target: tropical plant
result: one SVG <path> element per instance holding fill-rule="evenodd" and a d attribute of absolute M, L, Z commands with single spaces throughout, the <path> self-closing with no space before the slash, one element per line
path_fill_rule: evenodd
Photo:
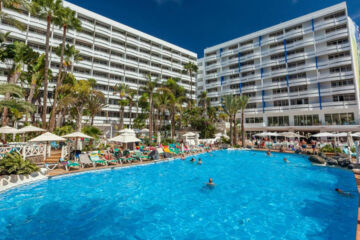
<path fill-rule="evenodd" d="M 99 128 L 92 126 L 87 125 L 83 127 L 82 131 L 83 133 L 88 135 L 96 139 L 98 139 L 102 134 L 101 130 Z"/>
<path fill-rule="evenodd" d="M 206 116 L 207 114 L 208 108 L 210 105 L 210 99 L 209 99 L 206 91 L 205 91 L 201 92 L 201 93 L 199 97 L 199 107 L 200 105 L 203 109 L 203 115 Z"/>
<path fill-rule="evenodd" d="M 236 116 L 237 113 L 240 107 L 239 102 L 239 98 L 236 96 L 231 95 L 227 95 L 223 97 L 222 102 L 223 106 L 222 107 L 224 112 L 228 117 L 230 125 L 230 139 L 231 145 L 235 145 L 237 142 L 237 138 L 236 140 L 237 135 Z"/>
<path fill-rule="evenodd" d="M 87 110 L 90 116 L 90 125 L 93 126 L 94 120 L 95 115 L 101 112 L 103 108 L 107 106 L 106 102 L 105 104 L 105 100 L 106 100 L 104 95 L 102 92 L 96 91 L 95 93 L 93 90 L 89 96 L 89 97 L 86 110 Z"/>
<path fill-rule="evenodd" d="M 34 172 L 36 172 L 40 170 L 37 166 L 33 164 L 28 160 L 24 160 L 22 156 L 18 153 L 17 152 L 13 152 L 11 153 L 7 153 L 4 157 L 0 162 L 0 175 L 9 175 L 13 174 L 20 175 L 30 174 Z"/>
<path fill-rule="evenodd" d="M 34 62 L 38 57 L 38 53 L 24 43 L 16 41 L 12 44 L 7 45 L 2 55 L 2 60 L 5 64 L 9 66 L 8 68 L 9 72 L 7 78 L 7 82 L 10 84 L 16 84 L 21 75 L 23 68 L 26 64 L 30 64 Z M 7 121 L 8 107 L 4 107 L 2 114 L 2 126 L 7 125 Z M 5 100 L 10 100 L 10 93 L 5 93 Z"/>
<path fill-rule="evenodd" d="M 17 109 L 17 111 L 22 112 L 28 111 L 30 112 L 34 110 L 34 108 L 32 104 L 30 104 L 20 98 L 24 98 L 23 90 L 20 86 L 13 84 L 0 84 L 0 95 L 10 94 L 8 99 L 0 100 L 0 109 L 6 109 L 4 108 L 13 109 Z"/>
<path fill-rule="evenodd" d="M 136 91 L 132 89 L 129 89 L 126 96 L 128 102 L 129 110 L 129 127 L 132 128 L 132 109 L 136 100 L 135 101 Z"/>
<path fill-rule="evenodd" d="M 189 74 L 190 78 L 190 88 L 191 86 L 190 93 L 190 99 L 192 100 L 193 98 L 193 90 L 192 88 L 193 84 L 192 80 L 193 76 L 194 73 L 195 75 L 198 71 L 198 66 L 192 62 L 187 62 L 189 63 L 184 64 L 183 68 L 183 72 Z M 192 108 L 192 102 L 191 100 L 190 103 L 190 108 Z"/>
<path fill-rule="evenodd" d="M 120 108 L 120 112 L 119 116 L 120 116 L 119 128 L 120 130 L 124 128 L 124 116 L 125 108 L 128 104 L 128 102 L 126 98 L 128 93 L 130 89 L 128 85 L 121 83 L 123 84 L 119 84 L 115 85 L 114 90 L 114 95 L 119 94 L 120 99 L 118 103 L 119 103 Z"/>
<path fill-rule="evenodd" d="M 143 91 L 147 94 L 148 98 L 149 106 L 149 139 L 152 140 L 153 132 L 153 111 L 154 113 L 153 104 L 153 98 L 159 79 L 157 78 L 151 78 L 153 77 L 149 74 L 148 74 L 145 76 L 147 80 L 146 84 L 143 89 Z"/>
<path fill-rule="evenodd" d="M 26 10 L 29 6 L 28 5 L 28 1 L 24 0 L 0 0 L 0 18 L 3 23 L 5 23 L 5 22 L 16 27 L 17 28 L 21 30 L 25 30 L 26 26 L 25 24 L 21 22 L 7 14 L 3 11 L 3 7 L 10 8 L 16 11 L 20 11 L 21 8 L 25 8 Z"/>
<path fill-rule="evenodd" d="M 60 53 L 60 63 L 56 86 L 53 101 L 52 109 L 50 117 L 49 126 L 49 130 L 51 133 L 54 129 L 57 110 L 57 103 L 58 99 L 59 89 L 62 83 L 63 78 L 62 76 L 62 72 L 64 64 L 64 57 L 66 42 L 66 38 L 67 30 L 75 29 L 80 32 L 81 28 L 81 22 L 76 16 L 76 12 L 67 7 L 65 8 L 61 8 L 57 9 L 56 14 L 56 18 L 55 16 L 54 22 L 63 29 L 63 36 Z"/>
<path fill-rule="evenodd" d="M 43 94 L 43 98 L 42 121 L 42 125 L 44 129 L 46 126 L 47 102 L 48 96 L 48 90 L 49 68 L 49 43 L 51 32 L 50 28 L 52 24 L 54 19 L 59 11 L 59 9 L 63 8 L 62 4 L 62 0 L 32 0 L 30 9 L 32 14 L 41 18 L 45 18 L 47 22 L 46 38 L 45 43 L 45 62 L 44 75 Z"/>
<path fill-rule="evenodd" d="M 238 102 L 241 112 L 241 137 L 242 145 L 243 149 L 245 146 L 245 131 L 244 122 L 245 114 L 245 110 L 247 106 L 249 99 L 247 96 L 243 95 L 241 95 Z"/>

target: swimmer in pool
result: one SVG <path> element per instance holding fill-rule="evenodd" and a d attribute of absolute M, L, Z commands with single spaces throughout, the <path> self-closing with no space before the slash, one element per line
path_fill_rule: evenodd
<path fill-rule="evenodd" d="M 202 161 L 200 157 L 197 163 L 197 164 L 201 165 L 202 163 Z"/>
<path fill-rule="evenodd" d="M 214 183 L 212 178 L 210 178 L 208 183 L 207 184 L 208 187 L 212 187 L 215 186 L 215 183 Z"/>
<path fill-rule="evenodd" d="M 189 161 L 194 162 L 196 161 L 195 158 L 193 158 Z"/>
<path fill-rule="evenodd" d="M 186 155 L 182 154 L 181 160 L 185 160 L 185 156 Z"/>
<path fill-rule="evenodd" d="M 268 150 L 266 154 L 268 155 L 266 156 L 271 156 L 272 155 L 270 150 Z"/>
<path fill-rule="evenodd" d="M 283 158 L 283 161 L 286 163 L 291 163 L 286 159 L 288 158 Z"/>
<path fill-rule="evenodd" d="M 348 192 L 344 192 L 343 190 L 337 188 L 334 190 L 340 194 L 348 196 L 351 196 L 352 194 Z"/>

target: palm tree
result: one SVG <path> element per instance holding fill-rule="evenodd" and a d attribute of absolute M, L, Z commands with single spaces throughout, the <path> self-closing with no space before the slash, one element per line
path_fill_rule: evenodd
<path fill-rule="evenodd" d="M 15 42 L 7 46 L 5 50 L 4 56 L 2 60 L 8 65 L 10 65 L 9 69 L 9 73 L 7 77 L 7 82 L 10 84 L 16 84 L 21 75 L 23 68 L 26 64 L 32 63 L 38 57 L 38 53 L 37 53 L 31 48 L 22 42 Z M 3 126 L 7 125 L 7 118 L 8 108 L 4 107 L 2 115 L 2 124 Z M 8 100 L 10 97 L 10 93 L 5 93 L 5 100 Z"/>
<path fill-rule="evenodd" d="M 30 112 L 34 110 L 34 108 L 32 104 L 30 104 L 23 100 L 19 99 L 24 97 L 23 90 L 21 87 L 15 84 L 11 84 L 7 83 L 8 84 L 0 84 L 0 95 L 5 95 L 6 93 L 10 95 L 9 99 L 0 100 L 0 109 L 5 109 L 3 108 L 11 109 L 15 109 L 18 111 L 23 112 L 28 111 Z"/>
<path fill-rule="evenodd" d="M 66 42 L 66 38 L 67 30 L 76 29 L 77 31 L 81 30 L 81 21 L 77 18 L 76 17 L 76 12 L 67 7 L 68 8 L 59 8 L 56 13 L 56 17 L 54 21 L 57 25 L 61 26 L 63 30 L 63 38 L 61 46 L 60 61 L 60 65 L 58 73 L 56 86 L 54 96 L 52 109 L 50 117 L 49 126 L 49 131 L 51 132 L 53 131 L 55 126 L 56 112 L 56 108 L 58 99 L 59 89 L 61 85 L 62 81 L 62 71 L 64 64 L 64 55 Z"/>
<path fill-rule="evenodd" d="M 62 0 L 32 0 L 31 5 L 31 10 L 32 14 L 41 18 L 46 18 L 47 24 L 46 38 L 45 47 L 45 58 L 44 81 L 44 86 L 42 117 L 42 124 L 43 128 L 46 128 L 47 100 L 48 96 L 48 89 L 49 67 L 49 48 L 50 50 L 49 41 L 51 33 L 50 27 L 53 22 L 54 18 L 58 12 L 62 7 Z"/>
<path fill-rule="evenodd" d="M 203 110 L 203 115 L 205 116 L 207 115 L 207 111 L 210 104 L 210 100 L 207 95 L 207 93 L 208 92 L 205 91 L 201 92 L 201 93 L 199 97 L 199 105 L 202 106 Z"/>
<path fill-rule="evenodd" d="M 239 109 L 238 99 L 239 98 L 232 95 L 227 95 L 223 97 L 223 105 L 222 107 L 225 113 L 228 117 L 230 125 L 230 139 L 231 145 L 237 144 L 236 143 L 236 115 Z"/>
<path fill-rule="evenodd" d="M 3 21 L 5 21 L 13 25 L 17 28 L 23 31 L 24 30 L 25 30 L 26 25 L 19 21 L 13 18 L 7 14 L 3 12 L 3 7 L 10 8 L 14 10 L 18 10 L 22 8 L 28 8 L 28 1 L 24 0 L 0 0 L 0 19 Z"/>
<path fill-rule="evenodd" d="M 156 95 L 157 100 L 158 104 L 158 112 L 160 116 L 159 121 L 159 131 L 160 129 L 160 132 L 164 125 L 166 110 L 168 109 L 170 105 L 170 100 L 171 96 L 166 92 L 162 91 L 158 91 L 158 92 Z"/>
<path fill-rule="evenodd" d="M 136 92 L 135 90 L 129 88 L 128 92 L 127 93 L 126 97 L 128 101 L 129 111 L 129 128 L 132 128 L 132 108 L 135 102 L 135 98 Z"/>
<path fill-rule="evenodd" d="M 145 76 L 147 80 L 146 84 L 144 88 L 144 92 L 147 93 L 149 100 L 149 137 L 150 141 L 152 141 L 153 131 L 153 107 L 154 109 L 153 102 L 153 96 L 155 92 L 157 85 L 157 84 L 159 81 L 159 79 L 158 78 L 154 78 L 154 80 L 150 74 L 148 74 Z"/>
<path fill-rule="evenodd" d="M 123 129 L 124 125 L 124 114 L 125 108 L 128 104 L 128 102 L 126 98 L 127 94 L 127 93 L 129 90 L 130 89 L 128 85 L 124 84 L 117 84 L 114 88 L 114 95 L 118 93 L 120 97 L 119 103 L 120 109 L 120 119 L 119 126 L 120 130 Z"/>
<path fill-rule="evenodd" d="M 190 78 L 190 86 L 191 88 L 190 93 L 191 91 L 190 96 L 191 101 L 192 99 L 192 95 L 193 97 L 192 90 L 192 83 L 193 85 L 192 80 L 193 74 L 196 74 L 198 70 L 198 66 L 192 62 L 188 62 L 187 64 L 184 64 L 183 69 L 184 67 L 183 72 L 189 74 Z M 190 110 L 192 107 L 192 103 L 190 100 Z"/>
<path fill-rule="evenodd" d="M 93 126 L 94 120 L 95 115 L 100 112 L 101 112 L 103 108 L 107 106 L 105 102 L 105 97 L 103 93 L 99 91 L 92 91 L 89 97 L 87 105 L 87 109 L 89 113 L 90 117 L 91 120 L 90 125 Z"/>
<path fill-rule="evenodd" d="M 241 110 L 241 126 L 242 142 L 242 147 L 245 147 L 245 135 L 244 120 L 244 116 L 245 110 L 247 106 L 249 99 L 247 96 L 243 95 L 241 95 L 238 102 Z"/>

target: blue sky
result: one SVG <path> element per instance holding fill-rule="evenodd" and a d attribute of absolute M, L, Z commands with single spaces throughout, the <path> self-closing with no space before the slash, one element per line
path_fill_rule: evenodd
<path fill-rule="evenodd" d="M 240 0 L 104 0 L 100 1 L 90 0 L 68 0 L 73 3 L 134 28 L 190 50 L 198 53 L 199 57 L 203 56 L 203 49 L 244 35 L 291 19 L 341 2 L 337 0 L 252 0 L 248 1 Z M 349 14 L 359 26 L 360 20 L 360 0 L 347 0 Z"/>

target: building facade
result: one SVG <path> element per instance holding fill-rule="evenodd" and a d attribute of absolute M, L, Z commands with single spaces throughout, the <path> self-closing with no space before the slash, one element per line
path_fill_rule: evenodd
<path fill-rule="evenodd" d="M 205 49 L 203 58 L 198 60 L 199 70 L 197 82 L 197 96 L 203 91 L 207 92 L 213 106 L 221 106 L 221 100 L 223 95 L 245 95 L 249 97 L 249 103 L 246 110 L 245 117 L 246 129 L 251 132 L 260 131 L 283 131 L 287 130 L 317 132 L 330 130 L 335 131 L 358 130 L 360 122 L 359 110 L 360 106 L 359 95 L 359 29 L 348 16 L 346 3 L 344 2 L 248 35 Z"/>
<path fill-rule="evenodd" d="M 114 93 L 113 89 L 116 84 L 125 83 L 131 88 L 137 91 L 137 97 L 142 96 L 142 88 L 146 83 L 145 75 L 149 74 L 164 81 L 171 77 L 182 79 L 179 83 L 185 88 L 188 96 L 195 99 L 195 80 L 190 81 L 190 77 L 182 72 L 184 63 L 197 62 L 197 54 L 127 26 L 65 1 L 64 6 L 76 11 L 77 17 L 82 21 L 82 31 L 69 30 L 67 34 L 67 43 L 75 46 L 83 60 L 72 65 L 72 72 L 77 79 L 87 79 L 94 78 L 97 82 L 96 90 L 100 90 L 106 95 L 107 106 L 95 119 L 95 124 L 99 125 L 108 124 L 114 124 L 119 122 L 119 95 Z M 11 32 L 9 41 L 22 41 L 41 53 L 45 52 L 46 21 L 32 16 L 28 11 L 19 12 L 4 8 L 5 12 L 26 25 L 26 31 L 20 31 L 12 25 L 4 21 L 0 24 L 0 32 Z M 50 67 L 53 73 L 54 79 L 49 80 L 49 93 L 50 99 L 48 113 L 52 102 L 51 94 L 56 84 L 56 76 L 60 60 L 57 54 L 50 52 Z M 51 50 L 62 42 L 62 28 L 51 26 L 52 33 L 50 41 Z M 6 82 L 6 65 L 0 65 L 0 81 Z M 124 124 L 129 124 L 130 111 L 126 106 Z M 132 119 L 138 109 L 135 105 L 132 109 Z"/>

